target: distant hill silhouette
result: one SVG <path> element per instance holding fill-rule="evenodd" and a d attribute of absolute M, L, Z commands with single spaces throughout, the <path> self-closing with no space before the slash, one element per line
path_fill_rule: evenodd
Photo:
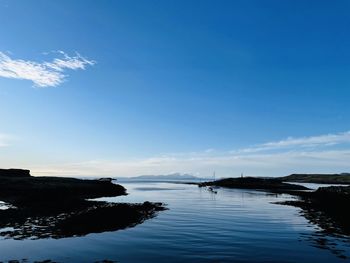
<path fill-rule="evenodd" d="M 174 174 L 162 175 L 144 175 L 133 177 L 123 177 L 117 178 L 120 180 L 149 180 L 168 181 L 187 180 L 197 180 L 201 179 L 201 178 L 188 174 L 172 173 Z"/>
<path fill-rule="evenodd" d="M 282 177 L 279 178 L 282 180 L 288 182 L 294 182 L 309 183 L 340 184 L 350 184 L 350 173 L 342 173 L 338 174 L 292 174 L 288 176 Z"/>
<path fill-rule="evenodd" d="M 0 177 L 30 177 L 30 170 L 20 169 L 0 169 Z"/>

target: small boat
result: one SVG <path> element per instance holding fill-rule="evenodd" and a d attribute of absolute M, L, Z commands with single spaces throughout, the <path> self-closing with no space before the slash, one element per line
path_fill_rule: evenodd
<path fill-rule="evenodd" d="M 208 191 L 213 192 L 211 193 L 217 194 L 217 193 L 216 189 L 215 191 L 213 187 L 208 187 Z"/>

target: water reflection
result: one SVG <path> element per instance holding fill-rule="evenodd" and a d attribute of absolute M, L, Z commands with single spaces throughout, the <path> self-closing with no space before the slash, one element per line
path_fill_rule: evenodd
<path fill-rule="evenodd" d="M 33 261 L 49 258 L 56 262 L 95 262 L 103 259 L 114 260 L 120 262 L 162 262 L 165 258 L 168 263 L 177 262 L 313 262 L 344 262 L 344 258 L 349 255 L 350 247 L 347 236 L 339 234 L 333 235 L 323 231 L 322 227 L 307 217 L 302 208 L 290 206 L 271 204 L 275 202 L 298 201 L 295 197 L 288 195 L 273 194 L 260 191 L 237 189 L 218 189 L 217 195 L 193 185 L 184 185 L 152 182 L 154 183 L 129 183 L 123 185 L 128 189 L 129 195 L 125 196 L 97 199 L 105 202 L 141 203 L 146 200 L 165 202 L 169 209 L 160 213 L 155 217 L 124 231 L 115 231 L 92 234 L 86 236 L 60 239 L 16 240 L 0 240 L 0 260 L 6 261 L 16 255 L 20 258 L 28 258 Z"/>
<path fill-rule="evenodd" d="M 335 255 L 340 258 L 344 259 L 349 258 L 349 253 L 347 253 L 348 248 L 350 245 L 350 237 L 349 226 L 350 222 L 348 221 L 341 220 L 341 222 L 335 217 L 331 214 L 316 207 L 312 205 L 306 201 L 298 200 L 293 201 L 286 201 L 279 204 L 292 205 L 301 208 L 300 215 L 307 219 L 309 223 L 316 226 L 316 231 L 308 234 L 301 233 L 301 240 L 309 242 L 313 246 L 320 249 L 328 250 Z"/>
<path fill-rule="evenodd" d="M 48 213 L 31 209 L 23 209 L 11 208 L 4 210 L 0 210 L 0 236 L 6 238 L 10 238 L 18 240 L 24 239 L 63 238 L 77 236 L 83 236 L 92 233 L 99 233 L 109 231 L 114 231 L 136 226 L 146 220 L 155 216 L 158 211 L 164 210 L 164 206 L 160 203 L 155 203 L 145 202 L 141 204 L 119 204 L 88 201 L 88 206 L 68 212 L 59 212 L 51 211 Z"/>
<path fill-rule="evenodd" d="M 31 263 L 29 262 L 38 263 L 60 263 L 49 259 L 48 259 L 40 261 L 31 261 L 27 259 L 22 259 L 20 260 L 10 260 L 6 262 L 11 263 Z M 106 259 L 102 260 L 93 262 L 96 263 L 117 263 L 117 261 L 110 260 Z"/>
<path fill-rule="evenodd" d="M 342 237 L 338 237 L 330 235 L 329 234 L 322 231 L 314 233 L 310 234 L 301 234 L 300 240 L 308 242 L 310 245 L 319 249 L 327 250 L 329 251 L 339 258 L 343 259 L 347 259 L 348 257 L 346 248 L 342 248 L 342 242 L 348 243 L 345 245 L 349 245 L 349 240 L 346 238 Z"/>

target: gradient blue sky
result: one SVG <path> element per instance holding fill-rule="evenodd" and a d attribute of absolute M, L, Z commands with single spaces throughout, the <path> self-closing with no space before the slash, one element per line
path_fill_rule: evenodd
<path fill-rule="evenodd" d="M 216 169 L 218 176 L 238 175 L 243 172 L 249 175 L 282 175 L 295 172 L 350 172 L 350 90 L 349 86 L 350 52 L 350 1 L 187 1 L 32 1 L 0 0 L 0 53 L 12 61 L 43 64 L 57 58 L 72 58 L 92 62 L 81 69 L 64 68 L 64 80 L 53 87 L 39 87 L 35 81 L 16 78 L 0 77 L 0 167 L 28 167 L 37 175 L 112 175 L 116 176 L 180 172 L 208 176 Z"/>

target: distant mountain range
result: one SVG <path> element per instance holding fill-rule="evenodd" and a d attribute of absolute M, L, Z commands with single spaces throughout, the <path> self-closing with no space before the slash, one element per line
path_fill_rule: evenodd
<path fill-rule="evenodd" d="M 187 180 L 192 180 L 196 181 L 201 179 L 201 178 L 188 174 L 172 173 L 174 174 L 162 175 L 144 175 L 132 177 L 120 177 L 116 179 L 121 180 L 145 180 L 164 181 L 175 181 L 182 180 L 180 181 Z"/>
<path fill-rule="evenodd" d="M 343 173 L 339 174 L 292 174 L 288 176 L 280 177 L 274 177 L 275 179 L 279 179 L 288 182 L 316 183 L 335 184 L 350 184 L 350 173 Z M 114 178 L 120 181 L 130 181 L 128 180 L 137 181 L 191 181 L 195 182 L 206 181 L 213 181 L 209 178 L 200 178 L 190 174 L 172 173 L 174 174 L 160 175 L 144 175 L 132 177 L 120 177 Z"/>

